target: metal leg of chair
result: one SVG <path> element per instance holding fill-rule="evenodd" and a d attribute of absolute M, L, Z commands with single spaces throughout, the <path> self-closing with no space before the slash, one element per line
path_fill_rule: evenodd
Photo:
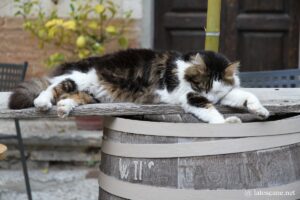
<path fill-rule="evenodd" d="M 31 190 L 30 183 L 29 179 L 27 166 L 26 161 L 24 148 L 23 141 L 21 134 L 20 126 L 19 124 L 19 120 L 17 119 L 15 119 L 15 123 L 16 129 L 18 140 L 18 144 L 21 157 L 21 159 L 23 170 L 25 180 L 27 195 L 29 200 L 32 200 Z"/>

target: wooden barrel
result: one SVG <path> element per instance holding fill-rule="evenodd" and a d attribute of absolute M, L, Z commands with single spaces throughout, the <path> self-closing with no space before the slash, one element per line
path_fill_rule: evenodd
<path fill-rule="evenodd" d="M 173 115 L 172 117 L 160 116 L 141 117 L 137 119 L 119 118 L 105 118 L 99 181 L 99 200 L 139 199 L 184 199 L 188 200 L 247 199 L 300 199 L 300 118 L 291 118 L 274 121 L 237 124 L 222 124 L 214 125 L 202 123 L 190 123 L 198 121 L 193 118 L 180 115 Z"/>

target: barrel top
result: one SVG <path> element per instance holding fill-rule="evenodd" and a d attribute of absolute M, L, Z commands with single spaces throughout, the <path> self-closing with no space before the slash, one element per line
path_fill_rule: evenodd
<path fill-rule="evenodd" d="M 176 137 L 218 137 L 222 138 L 229 137 L 244 137 L 265 136 L 286 135 L 284 134 L 298 133 L 299 131 L 300 117 L 296 117 L 288 118 L 274 121 L 258 122 L 235 124 L 218 124 L 196 123 L 184 123 L 162 122 L 156 122 L 122 118 L 110 117 L 106 117 L 104 121 L 104 127 L 113 130 L 141 135 L 163 136 Z"/>

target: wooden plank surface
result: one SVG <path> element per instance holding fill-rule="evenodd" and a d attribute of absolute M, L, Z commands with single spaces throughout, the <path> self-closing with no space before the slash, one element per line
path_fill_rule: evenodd
<path fill-rule="evenodd" d="M 153 114 L 180 114 L 184 113 L 183 109 L 179 106 L 166 104 L 145 105 L 141 105 L 130 103 L 105 103 L 101 104 L 92 104 L 80 106 L 75 109 L 70 116 L 85 116 L 94 115 L 109 116 L 130 115 Z M 289 88 L 285 89 L 267 89 L 264 88 L 260 89 L 247 89 L 247 90 L 257 95 L 263 104 L 273 115 L 277 114 L 292 113 L 300 113 L 300 88 L 292 89 Z M 7 109 L 7 105 L 9 93 L 0 93 L 0 118 L 18 118 L 22 119 L 29 118 L 50 118 L 57 117 L 55 105 L 49 112 L 43 113 L 38 111 L 34 108 L 31 108 L 19 110 L 13 110 Z M 230 114 L 245 113 L 245 110 L 236 109 L 232 109 L 227 107 L 221 106 L 217 106 L 221 113 L 226 114 Z"/>

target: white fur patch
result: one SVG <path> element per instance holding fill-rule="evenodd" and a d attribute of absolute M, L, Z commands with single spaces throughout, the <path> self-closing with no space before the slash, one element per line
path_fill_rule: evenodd
<path fill-rule="evenodd" d="M 78 106 L 78 103 L 76 102 L 72 99 L 64 99 L 60 100 L 57 104 L 57 113 L 59 117 L 63 118 L 67 117 L 72 110 L 77 106 Z"/>
<path fill-rule="evenodd" d="M 210 123 L 238 123 L 241 121 L 236 117 L 230 118 L 226 121 L 222 115 L 213 107 L 209 108 L 201 108 L 192 106 L 188 104 L 187 99 L 187 94 L 190 92 L 196 92 L 192 88 L 190 83 L 186 81 L 184 77 L 186 69 L 192 65 L 191 63 L 181 60 L 177 60 L 176 62 L 178 73 L 179 85 L 173 91 L 169 93 L 166 88 L 162 90 L 157 90 L 157 94 L 159 95 L 162 102 L 167 103 L 176 104 L 180 104 L 186 112 L 194 114 L 195 116 L 204 121 Z M 213 103 L 217 103 L 222 98 L 232 89 L 232 86 L 227 85 L 219 81 L 214 81 L 212 89 L 208 93 L 204 92 L 200 94 L 205 97 Z"/>
<path fill-rule="evenodd" d="M 169 93 L 166 88 L 162 90 L 157 90 L 156 92 L 160 97 L 161 102 L 173 104 L 178 104 L 187 103 L 186 96 L 189 92 L 193 91 L 190 84 L 184 78 L 185 70 L 192 65 L 190 64 L 192 63 L 188 63 L 181 60 L 177 60 L 176 62 L 178 73 L 179 84 L 173 91 Z"/>
<path fill-rule="evenodd" d="M 93 69 L 86 73 L 75 71 L 68 75 L 63 75 L 62 77 L 58 77 L 53 80 L 53 82 L 60 82 L 68 78 L 73 80 L 77 85 L 79 91 L 85 91 L 89 93 L 94 95 L 94 97 L 100 100 L 103 99 L 109 99 L 108 95 L 110 95 L 108 93 L 103 86 L 101 86 L 98 76 L 95 69 Z"/>
<path fill-rule="evenodd" d="M 211 89 L 207 94 L 206 92 L 202 92 L 201 95 L 205 97 L 211 102 L 214 104 L 218 103 L 222 97 L 223 98 L 232 88 L 232 86 L 230 85 L 224 84 L 223 82 L 219 81 L 213 81 L 213 84 Z"/>
<path fill-rule="evenodd" d="M 255 114 L 263 118 L 267 118 L 269 115 L 269 111 L 262 106 L 262 105 L 256 96 L 249 92 L 243 90 L 239 88 L 235 88 L 231 91 L 222 99 L 221 104 L 226 106 L 242 108 L 242 107 L 246 106 L 249 111 L 250 112 Z"/>
<path fill-rule="evenodd" d="M 99 83 L 97 74 L 95 69 L 93 69 L 85 73 L 78 71 L 72 71 L 72 73 L 59 76 L 50 79 L 51 86 L 56 85 L 57 85 L 66 79 L 70 79 L 74 81 L 77 85 L 79 91 L 87 90 L 87 89 L 92 91 L 88 91 L 92 93 L 96 91 L 92 90 L 96 88 L 94 87 L 99 87 Z"/>
<path fill-rule="evenodd" d="M 214 107 L 208 108 L 201 108 L 192 106 L 188 104 L 183 104 L 182 106 L 183 108 L 186 112 L 194 114 L 195 116 L 205 122 L 212 123 L 225 123 L 225 119 L 224 118 Z"/>
<path fill-rule="evenodd" d="M 34 105 L 38 110 L 42 111 L 46 111 L 50 109 L 51 109 L 52 105 L 51 101 L 52 97 L 52 92 L 48 90 L 44 90 L 46 91 L 41 92 L 39 96 L 34 100 Z"/>
<path fill-rule="evenodd" d="M 105 89 L 101 86 L 95 69 L 92 69 L 86 73 L 75 71 L 69 74 L 66 74 L 49 79 L 49 81 L 51 84 L 48 88 L 39 95 L 34 101 L 34 103 L 35 107 L 41 110 L 46 111 L 44 110 L 49 110 L 52 106 L 51 102 L 53 99 L 52 89 L 63 81 L 67 79 L 69 79 L 73 80 L 76 84 L 79 91 L 84 91 L 89 92 L 89 93 L 94 95 L 95 98 L 100 99 L 109 99 L 108 94 Z"/>

